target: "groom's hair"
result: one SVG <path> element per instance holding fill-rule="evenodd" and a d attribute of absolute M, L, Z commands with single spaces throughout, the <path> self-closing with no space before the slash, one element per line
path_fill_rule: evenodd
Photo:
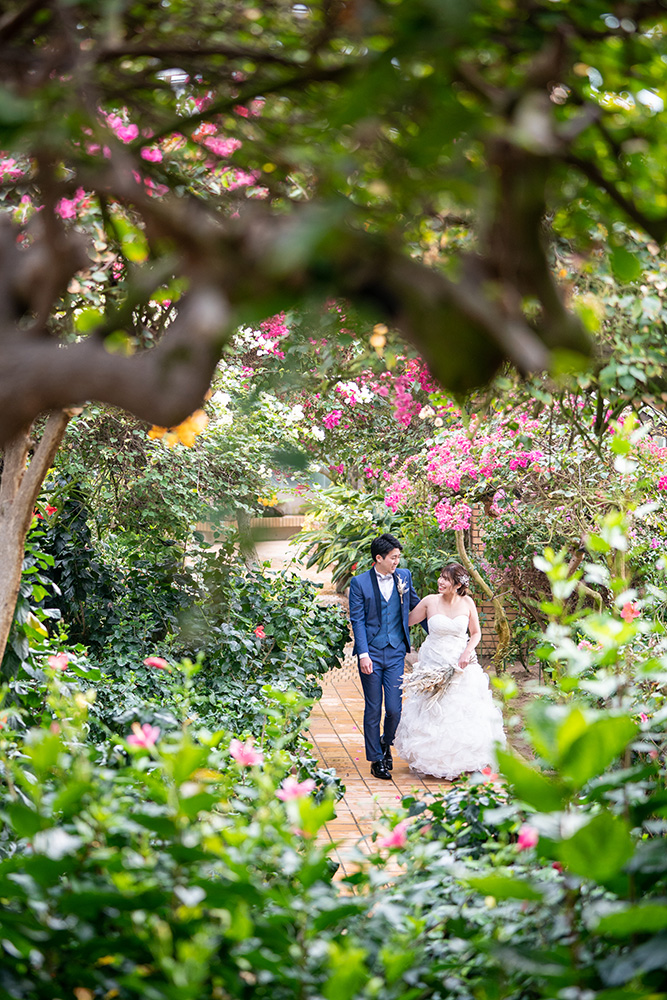
<path fill-rule="evenodd" d="M 372 540 L 370 549 L 373 562 L 374 564 L 377 556 L 385 557 L 391 551 L 396 548 L 402 551 L 402 545 L 396 537 L 389 533 L 385 533 Z"/>

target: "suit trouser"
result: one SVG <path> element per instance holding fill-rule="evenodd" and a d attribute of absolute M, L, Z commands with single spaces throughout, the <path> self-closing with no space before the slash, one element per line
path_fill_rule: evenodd
<path fill-rule="evenodd" d="M 402 704 L 401 685 L 403 678 L 406 649 L 402 646 L 398 648 L 388 646 L 380 650 L 370 647 L 368 652 L 373 664 L 373 671 L 370 675 L 359 671 L 365 699 L 364 721 L 363 719 L 366 759 L 371 762 L 383 760 L 383 755 L 380 743 L 380 729 L 383 694 L 384 693 L 385 714 L 383 739 L 387 745 L 391 745 L 400 720 Z"/>

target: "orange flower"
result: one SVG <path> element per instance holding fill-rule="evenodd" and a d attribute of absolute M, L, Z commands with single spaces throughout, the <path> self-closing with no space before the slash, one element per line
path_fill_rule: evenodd
<path fill-rule="evenodd" d="M 170 428 L 154 426 L 148 431 L 148 438 L 153 439 L 164 439 L 166 445 L 171 448 L 180 443 L 187 447 L 193 447 L 196 438 L 207 426 L 209 419 L 205 411 L 198 409 L 180 424 Z"/>

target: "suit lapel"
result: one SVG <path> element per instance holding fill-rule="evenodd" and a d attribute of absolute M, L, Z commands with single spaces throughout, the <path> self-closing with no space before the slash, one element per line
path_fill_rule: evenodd
<path fill-rule="evenodd" d="M 375 599 L 378 620 L 382 620 L 381 597 L 376 573 L 373 567 L 369 572 L 371 584 Z"/>

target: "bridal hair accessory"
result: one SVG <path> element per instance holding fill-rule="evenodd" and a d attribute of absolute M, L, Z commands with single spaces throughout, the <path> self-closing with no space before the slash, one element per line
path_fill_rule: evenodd
<path fill-rule="evenodd" d="M 470 577 L 466 574 L 461 574 L 459 578 L 459 584 L 462 586 L 468 586 L 468 585 L 470 581 Z"/>
<path fill-rule="evenodd" d="M 403 595 L 407 592 L 408 588 L 408 584 L 405 580 L 398 576 L 397 575 L 396 582 L 397 590 L 399 595 L 401 604 L 403 604 Z"/>

